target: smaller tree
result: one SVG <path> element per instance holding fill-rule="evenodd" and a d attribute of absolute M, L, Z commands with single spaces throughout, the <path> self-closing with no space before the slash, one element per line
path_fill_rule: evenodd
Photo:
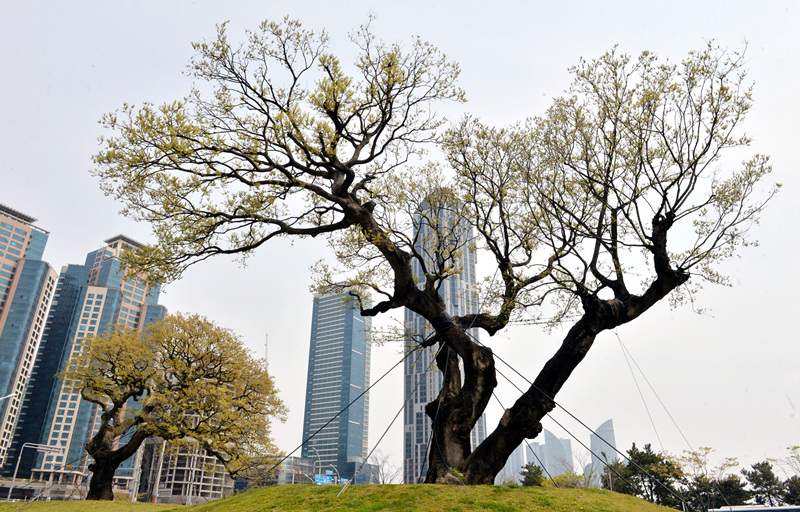
<path fill-rule="evenodd" d="M 702 475 L 691 477 L 687 483 L 686 495 L 687 501 L 691 509 L 699 511 L 705 511 L 727 506 L 744 505 L 750 498 L 750 493 L 745 489 L 746 485 L 738 476 L 732 475 L 723 478 L 715 479 Z"/>
<path fill-rule="evenodd" d="M 784 487 L 783 500 L 786 505 L 800 505 L 800 476 L 796 475 L 789 478 L 783 483 Z"/>
<path fill-rule="evenodd" d="M 522 467 L 521 473 L 522 477 L 520 484 L 523 486 L 542 486 L 544 480 L 542 468 L 534 463 L 529 463 Z"/>
<path fill-rule="evenodd" d="M 380 450 L 375 450 L 368 460 L 368 463 L 372 465 L 376 468 L 376 472 L 378 484 L 396 484 L 402 473 L 402 467 L 393 464 L 390 455 L 385 453 Z"/>
<path fill-rule="evenodd" d="M 285 410 L 266 368 L 266 362 L 252 358 L 236 334 L 200 316 L 177 314 L 151 325 L 142 333 L 118 325 L 103 335 L 87 338 L 81 353 L 72 358 L 62 377 L 83 399 L 96 404 L 100 411 L 99 427 L 85 447 L 93 461 L 89 466 L 91 474 L 87 499 L 113 500 L 112 483 L 116 469 L 137 450 L 149 436 L 158 436 L 175 444 L 192 444 L 217 458 L 232 475 L 263 463 L 278 452 L 270 437 L 270 418 L 284 418 Z"/>
<path fill-rule="evenodd" d="M 620 473 L 624 477 L 616 481 L 614 491 L 634 495 L 656 504 L 677 508 L 681 508 L 681 499 L 677 490 L 677 485 L 683 476 L 682 470 L 667 456 L 653 451 L 650 444 L 646 444 L 643 449 L 638 449 L 634 443 L 628 453 L 628 462 Z"/>
<path fill-rule="evenodd" d="M 615 460 L 605 465 L 601 479 L 601 485 L 603 489 L 605 489 L 622 493 L 631 494 L 631 493 L 624 490 L 626 488 L 620 488 L 620 483 L 624 483 L 622 475 L 625 470 L 625 464 L 619 460 Z"/>
<path fill-rule="evenodd" d="M 752 465 L 752 470 L 743 469 L 742 473 L 751 487 L 750 492 L 756 503 L 761 505 L 775 506 L 781 504 L 781 498 L 784 493 L 784 488 L 783 484 L 775 474 L 771 463 L 766 460 Z"/>
<path fill-rule="evenodd" d="M 750 496 L 745 489 L 745 485 L 739 477 L 725 474 L 731 469 L 739 465 L 736 458 L 727 457 L 714 467 L 709 467 L 709 457 L 715 450 L 710 447 L 701 447 L 697 450 L 685 451 L 683 455 L 677 459 L 685 476 L 686 497 L 692 509 L 703 511 L 724 506 L 739 505 L 746 503 Z"/>
<path fill-rule="evenodd" d="M 789 453 L 786 457 L 774 459 L 768 459 L 768 461 L 776 464 L 784 472 L 786 479 L 783 483 L 783 502 L 788 505 L 796 505 L 800 504 L 800 446 L 791 446 L 786 448 Z"/>

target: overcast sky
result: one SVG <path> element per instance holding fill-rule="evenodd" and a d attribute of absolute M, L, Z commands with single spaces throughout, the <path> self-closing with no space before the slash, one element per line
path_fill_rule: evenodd
<path fill-rule="evenodd" d="M 676 454 L 691 447 L 708 446 L 747 465 L 784 454 L 786 446 L 800 444 L 800 328 L 796 252 L 800 247 L 797 165 L 800 3 L 788 1 L 556 2 L 489 2 L 256 1 L 6 1 L 0 2 L 0 202 L 39 219 L 37 225 L 51 233 L 44 258 L 56 268 L 78 262 L 119 232 L 144 242 L 152 240 L 148 227 L 118 216 L 119 205 L 102 194 L 90 172 L 100 130 L 97 119 L 125 103 L 164 102 L 184 97 L 192 83 L 182 72 L 192 53 L 190 42 L 213 37 L 216 24 L 230 19 L 229 36 L 233 41 L 265 19 L 297 18 L 310 28 L 328 30 L 337 54 L 353 55 L 347 33 L 375 14 L 374 32 L 387 41 L 409 41 L 414 34 L 433 43 L 462 65 L 461 86 L 467 91 L 468 104 L 442 108 L 451 119 L 468 112 L 491 124 L 504 125 L 541 113 L 569 84 L 567 69 L 582 57 L 595 58 L 616 44 L 632 55 L 646 49 L 677 61 L 710 39 L 735 51 L 747 46 L 749 76 L 755 83 L 755 103 L 745 128 L 753 137 L 752 151 L 772 155 L 773 179 L 785 185 L 753 232 L 760 242 L 723 266 L 735 286 L 704 290 L 698 304 L 712 311 L 700 317 L 688 308 L 671 311 L 664 302 L 633 323 L 603 334 L 556 400 L 593 429 L 612 417 L 619 449 L 646 443 Z M 223 258 L 198 265 L 164 291 L 161 302 L 171 310 L 201 313 L 236 331 L 260 354 L 268 332 L 270 368 L 291 412 L 287 423 L 274 426 L 277 443 L 287 452 L 300 444 L 311 315 L 309 265 L 326 254 L 320 241 L 300 241 L 293 245 L 269 243 L 244 266 Z M 560 331 L 549 335 L 531 327 L 518 327 L 485 342 L 531 379 L 560 343 Z M 373 390 L 369 445 L 373 446 L 403 403 L 400 367 Z M 373 381 L 400 358 L 398 345 L 373 349 Z M 624 343 L 670 413 L 666 413 L 640 374 L 636 376 L 645 398 L 644 405 L 619 343 Z M 379 447 L 402 463 L 401 425 L 396 424 Z M 553 417 L 586 443 L 590 434 L 559 409 Z M 506 407 L 516 398 L 512 387 L 501 379 L 497 394 Z M 494 400 L 486 411 L 490 430 L 499 420 L 501 408 Z M 561 438 L 569 435 L 548 419 L 544 426 Z"/>

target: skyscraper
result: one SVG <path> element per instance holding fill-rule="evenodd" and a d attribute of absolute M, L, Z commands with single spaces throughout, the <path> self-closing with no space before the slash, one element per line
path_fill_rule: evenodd
<path fill-rule="evenodd" d="M 545 443 L 532 442 L 527 445 L 526 455 L 529 462 L 533 462 L 545 470 L 545 477 L 554 477 L 563 474 L 573 472 L 573 457 L 570 439 L 560 439 L 546 429 L 543 430 Z"/>
<path fill-rule="evenodd" d="M 56 273 L 49 265 L 41 260 L 49 233 L 33 225 L 36 219 L 0 203 L 0 397 L 5 397 L 0 403 L 0 467 L 4 462 L 18 419 L 23 394 L 33 365 L 36 348 L 41 338 L 49 305 L 56 285 Z"/>
<path fill-rule="evenodd" d="M 599 486 L 606 465 L 613 463 L 617 460 L 617 455 L 613 421 L 609 419 L 598 427 L 590 437 L 591 463 L 584 468 L 584 476 L 592 485 Z"/>
<path fill-rule="evenodd" d="M 20 457 L 19 476 L 26 477 L 32 473 L 38 479 L 60 478 L 64 482 L 82 479 L 90 462 L 84 447 L 89 437 L 94 433 L 99 416 L 97 406 L 81 399 L 79 394 L 64 386 L 57 374 L 64 369 L 69 358 L 80 350 L 84 338 L 89 335 L 103 333 L 110 325 L 121 324 L 139 330 L 162 317 L 167 310 L 158 304 L 159 288 L 150 289 L 140 277 L 122 275 L 120 258 L 124 252 L 141 245 L 123 234 L 106 240 L 105 246 L 88 254 L 84 265 L 70 265 L 63 267 L 57 283 L 54 300 L 49 312 L 40 349 L 37 354 L 33 372 L 24 399 L 18 427 L 15 432 L 11 451 Z M 38 443 L 61 449 L 62 453 L 35 454 L 34 450 L 18 452 L 25 443 Z M 131 477 L 133 460 L 129 458 L 117 473 L 121 480 Z M 7 473 L 12 470 L 8 464 L 3 470 Z"/>
<path fill-rule="evenodd" d="M 367 456 L 368 440 L 369 392 L 354 403 L 340 415 L 331 421 L 337 413 L 345 408 L 369 386 L 371 347 L 369 340 L 371 319 L 363 317 L 349 302 L 346 293 L 315 296 L 313 303 L 312 321 L 303 430 L 304 441 L 321 429 L 302 449 L 302 456 L 314 460 L 315 474 L 324 474 L 327 470 L 349 480 Z M 359 472 L 359 482 L 363 482 L 363 476 Z M 370 475 L 366 467 L 363 472 Z"/>
<path fill-rule="evenodd" d="M 427 266 L 443 257 L 452 259 L 448 264 L 460 270 L 459 274 L 450 276 L 442 285 L 440 292 L 450 315 L 462 315 L 477 312 L 478 307 L 475 298 L 476 275 L 475 271 L 476 257 L 472 242 L 473 237 L 471 227 L 463 222 L 458 222 L 454 213 L 447 206 L 431 206 L 433 200 L 425 202 L 417 212 L 414 219 L 415 239 L 415 250 L 422 255 Z M 436 366 L 434 348 L 430 347 L 406 359 L 404 365 L 404 396 L 407 400 L 404 413 L 404 483 L 408 484 L 421 482 L 426 476 L 431 436 L 431 423 L 425 412 L 425 406 L 437 397 L 442 385 L 443 376 Z M 433 329 L 427 321 L 416 313 L 405 310 L 405 354 L 415 349 L 420 341 L 433 333 Z M 485 416 L 481 415 L 473 430 L 471 441 L 473 449 L 486 438 Z M 419 261 L 413 260 L 413 273 L 418 282 L 422 281 L 423 271 Z M 477 329 L 469 329 L 469 333 L 474 339 L 478 339 Z"/>

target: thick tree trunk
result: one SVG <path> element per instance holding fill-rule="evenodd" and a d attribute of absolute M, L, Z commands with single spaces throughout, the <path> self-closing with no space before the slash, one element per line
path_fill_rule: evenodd
<path fill-rule="evenodd" d="M 433 433 L 429 455 L 426 483 L 454 484 L 463 483 L 463 477 L 465 464 L 471 453 L 471 432 L 487 405 L 497 384 L 492 351 L 475 343 L 463 329 L 454 325 L 438 334 L 445 344 L 437 357 L 437 364 L 443 375 L 443 386 L 438 398 L 426 405 L 426 413 L 432 422 Z M 462 387 L 459 360 L 463 361 L 464 381 Z"/>
<path fill-rule="evenodd" d="M 95 435 L 86 445 L 86 451 L 95 460 L 88 466 L 91 473 L 89 488 L 86 500 L 113 500 L 113 478 L 120 464 L 133 455 L 149 435 L 143 430 L 135 430 L 125 445 L 119 446 L 117 441 L 127 432 L 129 427 L 135 423 L 135 419 L 127 420 L 130 425 L 123 423 L 117 425 L 118 431 L 115 436 L 114 428 L 108 425 L 107 418 L 114 416 L 111 412 L 103 415 L 104 421 Z"/>
<path fill-rule="evenodd" d="M 445 345 L 440 351 L 436 359 L 438 368 L 443 373 L 443 385 L 439 395 L 435 400 L 427 404 L 425 410 L 427 415 L 431 420 L 433 429 L 429 457 L 428 468 L 425 483 L 460 483 L 460 478 L 453 473 L 453 468 L 459 468 L 469 455 L 471 451 L 469 433 L 464 437 L 463 431 L 452 419 L 453 412 L 452 402 L 461 390 L 461 377 L 457 354 Z"/>
<path fill-rule="evenodd" d="M 109 454 L 96 454 L 93 463 L 88 466 L 91 473 L 88 492 L 86 498 L 88 500 L 113 500 L 113 477 L 118 467 L 122 461 Z"/>
<path fill-rule="evenodd" d="M 491 484 L 496 476 L 502 469 L 511 453 L 526 439 L 533 439 L 542 431 L 541 421 L 555 406 L 554 398 L 572 372 L 585 357 L 602 328 L 600 319 L 597 315 L 585 316 L 570 330 L 556 354 L 547 362 L 529 389 L 504 414 L 495 430 L 478 446 L 465 463 L 465 481 L 469 484 Z"/>

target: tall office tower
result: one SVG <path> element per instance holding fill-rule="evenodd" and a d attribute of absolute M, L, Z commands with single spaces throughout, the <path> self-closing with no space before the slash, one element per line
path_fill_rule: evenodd
<path fill-rule="evenodd" d="M 5 460 L 18 419 L 23 395 L 33 365 L 36 348 L 41 338 L 47 313 L 56 283 L 56 273 L 49 265 L 41 260 L 49 233 L 31 224 L 37 220 L 0 203 L 0 398 L 0 451 L 0 467 Z"/>
<path fill-rule="evenodd" d="M 545 472 L 545 477 L 554 477 L 563 474 L 573 472 L 573 457 L 570 439 L 560 439 L 546 429 L 544 429 L 545 442 L 542 444 L 534 442 L 528 444 L 528 448 L 526 452 L 527 460 L 543 468 Z"/>
<path fill-rule="evenodd" d="M 446 207 L 431 207 L 426 201 L 414 216 L 415 250 L 422 255 L 428 266 L 445 252 L 454 259 L 449 263 L 460 270 L 460 274 L 449 277 L 443 284 L 440 291 L 449 313 L 453 315 L 476 313 L 478 309 L 474 289 L 476 281 L 476 254 L 472 246 L 473 236 L 471 227 L 465 223 L 457 221 L 452 211 Z M 431 437 L 431 423 L 425 412 L 425 406 L 436 398 L 442 386 L 443 377 L 435 362 L 435 350 L 432 346 L 407 358 L 404 364 L 404 396 L 406 400 L 404 415 L 404 483 L 409 484 L 423 482 L 427 471 Z M 413 312 L 405 310 L 405 354 L 415 349 L 421 340 L 433 334 L 433 329 L 425 319 Z M 485 415 L 482 415 L 472 430 L 471 443 L 473 449 L 486 438 Z M 419 283 L 423 274 L 419 261 L 413 260 L 413 272 Z M 479 339 L 477 329 L 469 329 L 469 333 L 475 340 Z"/>
<path fill-rule="evenodd" d="M 349 302 L 347 294 L 333 294 L 314 297 L 303 430 L 303 440 L 311 439 L 302 447 L 302 457 L 311 458 L 315 463 L 315 474 L 324 474 L 327 470 L 341 478 L 351 479 L 367 456 L 368 440 L 369 392 L 339 415 L 330 421 L 369 387 L 371 347 L 369 340 L 371 319 L 363 317 Z M 358 483 L 363 482 L 363 475 L 359 473 Z M 369 475 L 369 467 L 361 471 Z"/>
<path fill-rule="evenodd" d="M 57 376 L 72 355 L 80 351 L 83 339 L 89 335 L 102 333 L 112 324 L 121 324 L 139 330 L 164 316 L 166 309 L 158 304 L 159 288 L 149 289 L 141 278 L 133 276 L 126 277 L 121 273 L 120 258 L 125 251 L 141 245 L 123 234 L 106 240 L 105 246 L 88 254 L 84 265 L 69 265 L 62 268 L 29 385 L 25 394 L 18 427 L 15 432 L 11 452 L 20 457 L 19 475 L 25 478 L 31 475 L 42 480 L 56 479 L 64 483 L 79 481 L 85 476 L 90 459 L 86 455 L 84 446 L 97 427 L 99 412 L 95 405 L 81 399 L 79 394 L 63 386 L 63 382 Z M 37 455 L 35 449 L 19 451 L 26 443 L 36 443 L 60 449 L 61 453 L 48 452 Z M 118 471 L 121 480 L 131 479 L 134 458 L 130 458 Z M 7 463 L 3 471 L 7 474 L 14 469 Z"/>
<path fill-rule="evenodd" d="M 614 463 L 617 459 L 617 455 L 613 421 L 609 419 L 598 427 L 590 437 L 591 463 L 584 468 L 584 476 L 593 486 L 599 486 L 606 465 Z"/>

